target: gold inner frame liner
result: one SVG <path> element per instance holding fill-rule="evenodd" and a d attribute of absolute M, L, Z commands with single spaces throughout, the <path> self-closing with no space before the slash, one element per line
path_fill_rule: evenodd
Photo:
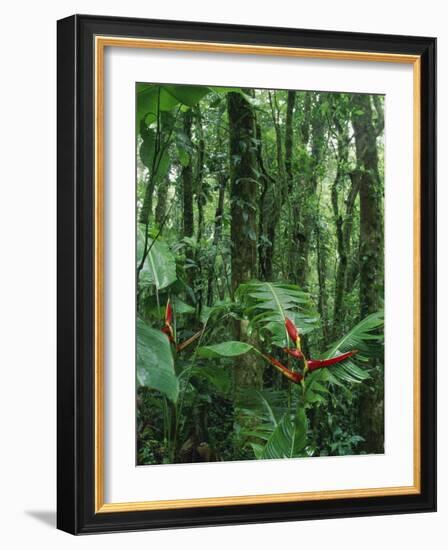
<path fill-rule="evenodd" d="M 106 36 L 96 36 L 94 45 L 95 57 L 95 276 L 94 280 L 95 304 L 95 357 L 94 361 L 95 377 L 95 513 L 101 513 L 190 508 L 215 506 L 308 501 L 419 494 L 421 474 L 420 419 L 420 283 L 421 261 L 420 230 L 420 158 L 421 154 L 420 133 L 421 101 L 420 96 L 421 74 L 421 56 L 382 53 L 250 45 L 168 40 L 126 38 Z M 407 486 L 270 494 L 137 502 L 104 503 L 104 329 L 103 325 L 104 289 L 104 73 L 104 51 L 106 47 L 145 48 L 216 53 L 228 53 L 309 58 L 320 59 L 413 64 L 413 191 L 414 201 L 413 224 L 414 261 L 413 272 L 414 317 L 414 386 L 413 390 L 414 458 L 414 484 Z"/>

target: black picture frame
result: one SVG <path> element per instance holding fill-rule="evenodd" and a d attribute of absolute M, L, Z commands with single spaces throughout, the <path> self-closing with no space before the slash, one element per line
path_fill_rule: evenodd
<path fill-rule="evenodd" d="M 57 403 L 58 429 L 57 489 L 58 495 L 57 528 L 74 534 L 135 530 L 348 517 L 436 511 L 436 123 L 436 38 L 247 26 L 78 15 L 57 21 L 58 152 L 57 158 L 58 198 L 58 295 L 58 362 Z M 93 43 L 96 35 L 195 41 L 220 43 L 419 55 L 421 60 L 421 294 L 421 356 L 425 358 L 421 374 L 421 490 L 419 494 L 371 497 L 173 509 L 95 513 L 95 449 L 94 430 L 95 402 L 94 379 L 94 290 L 95 262 L 94 231 L 95 214 L 94 201 L 95 130 L 94 125 L 94 58 Z"/>

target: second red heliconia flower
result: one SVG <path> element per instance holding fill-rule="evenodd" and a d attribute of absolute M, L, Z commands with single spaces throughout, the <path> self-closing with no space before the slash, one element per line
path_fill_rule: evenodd
<path fill-rule="evenodd" d="M 294 372 L 286 367 L 276 359 L 269 355 L 263 355 L 266 360 L 275 368 L 280 372 L 287 378 L 292 382 L 298 385 L 304 377 L 298 372 Z"/>
<path fill-rule="evenodd" d="M 283 348 L 284 353 L 285 352 L 289 355 L 297 359 L 301 359 L 303 358 L 303 354 L 300 350 L 291 348 Z"/>
<path fill-rule="evenodd" d="M 353 350 L 335 357 L 330 358 L 325 360 L 316 360 L 310 359 L 308 362 L 308 369 L 311 371 L 321 368 L 327 367 L 341 362 L 358 353 L 358 350 Z"/>
<path fill-rule="evenodd" d="M 297 348 L 300 348 L 300 338 L 297 327 L 295 325 L 293 321 L 288 318 L 285 318 L 285 326 L 288 334 L 292 341 L 296 344 Z"/>

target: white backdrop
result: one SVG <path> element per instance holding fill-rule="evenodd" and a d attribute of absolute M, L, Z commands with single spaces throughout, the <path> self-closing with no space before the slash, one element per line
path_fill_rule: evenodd
<path fill-rule="evenodd" d="M 0 217 L 1 268 L 0 275 L 0 364 L 1 368 L 0 397 L 1 438 L 0 471 L 0 539 L 6 548 L 25 548 L 37 545 L 49 548 L 121 548 L 124 544 L 171 548 L 239 548 L 250 543 L 262 549 L 276 547 L 282 540 L 295 547 L 380 549 L 400 545 L 411 550 L 431 545 L 434 549 L 445 548 L 448 513 L 448 476 L 443 468 L 448 458 L 445 422 L 448 416 L 448 400 L 441 399 L 439 415 L 439 513 L 433 514 L 216 528 L 75 538 L 54 530 L 55 490 L 55 170 L 55 101 L 56 19 L 75 13 L 90 13 L 145 17 L 402 34 L 439 36 L 439 98 L 448 96 L 448 39 L 442 2 L 428 0 L 424 4 L 411 0 L 405 3 L 380 0 L 361 6 L 359 0 L 323 1 L 313 3 L 261 0 L 228 0 L 224 2 L 172 0 L 168 3 L 108 0 L 66 1 L 57 4 L 18 1 L 5 5 L 1 39 L 2 77 L 0 110 L 1 148 L 0 178 L 1 184 Z M 448 145 L 445 129 L 447 106 L 439 101 L 439 151 L 447 151 Z M 442 156 L 439 173 L 440 188 L 439 209 L 448 203 L 447 179 L 448 170 Z M 439 388 L 447 387 L 448 375 L 441 352 Z M 441 215 L 439 230 L 442 246 L 448 231 L 448 216 Z M 448 279 L 446 253 L 439 258 L 440 281 Z M 446 284 L 440 287 L 440 312 L 448 306 Z M 440 320 L 440 335 L 445 334 L 448 325 Z"/>

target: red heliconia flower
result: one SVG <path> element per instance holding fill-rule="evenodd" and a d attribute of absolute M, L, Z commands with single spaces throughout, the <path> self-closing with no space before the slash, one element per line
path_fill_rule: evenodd
<path fill-rule="evenodd" d="M 172 326 L 173 312 L 171 304 L 169 298 L 168 300 L 165 312 L 165 326 L 161 329 L 163 333 L 164 333 L 168 336 L 169 340 L 171 343 L 175 343 L 174 332 Z"/>
<path fill-rule="evenodd" d="M 171 304 L 169 298 L 166 306 L 165 317 L 165 324 L 167 325 L 171 325 L 173 316 L 173 312 Z"/>
<path fill-rule="evenodd" d="M 166 325 L 160 330 L 165 334 L 166 334 L 168 338 L 171 343 L 175 343 L 174 334 L 171 325 Z"/>
<path fill-rule="evenodd" d="M 298 359 L 299 359 L 303 358 L 303 354 L 299 349 L 287 348 L 283 348 L 283 351 L 295 358 Z"/>
<path fill-rule="evenodd" d="M 346 359 L 356 354 L 359 350 L 353 350 L 351 351 L 332 358 L 324 360 L 313 360 L 311 359 L 307 362 L 308 368 L 311 371 L 321 368 L 327 367 L 341 362 Z"/>
<path fill-rule="evenodd" d="M 299 348 L 300 350 L 300 338 L 298 330 L 293 321 L 288 318 L 285 318 L 285 326 L 288 334 L 291 339 L 295 344 L 298 350 Z"/>
<path fill-rule="evenodd" d="M 303 377 L 300 373 L 294 372 L 289 369 L 282 364 L 277 360 L 271 356 L 267 355 L 264 355 L 264 358 L 270 362 L 270 364 L 280 372 L 293 383 L 299 384 L 303 378 Z"/>

